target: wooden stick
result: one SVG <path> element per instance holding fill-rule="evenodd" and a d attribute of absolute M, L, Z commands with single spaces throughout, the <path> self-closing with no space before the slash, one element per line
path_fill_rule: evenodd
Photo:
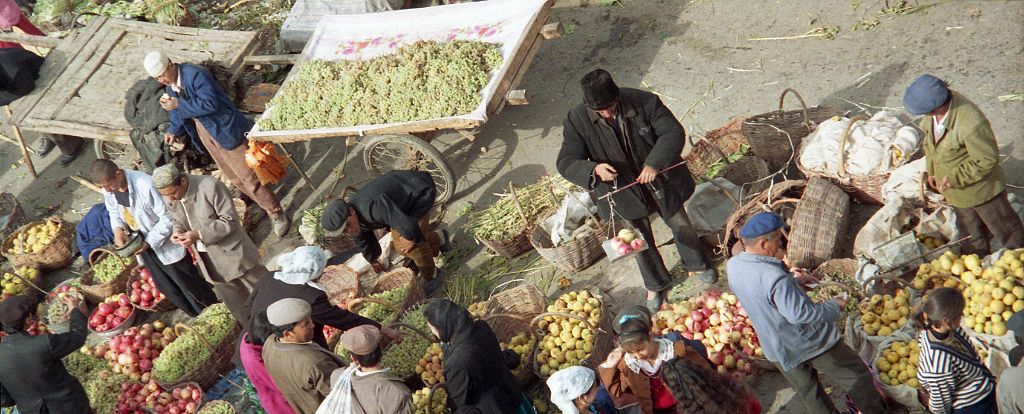
<path fill-rule="evenodd" d="M 297 163 L 293 159 L 290 154 L 285 148 L 282 143 L 278 142 L 277 144 L 281 151 L 283 155 L 296 169 L 300 175 L 309 186 L 314 191 L 317 187 L 313 184 L 311 180 Z"/>
<path fill-rule="evenodd" d="M 0 141 L 4 141 L 6 142 L 14 145 L 18 145 L 18 141 L 12 138 L 6 136 L 2 134 L 0 134 Z M 30 153 L 38 155 L 38 152 L 34 149 L 30 147 L 27 148 Z"/>
<path fill-rule="evenodd" d="M 38 178 L 38 175 L 35 169 L 29 154 L 28 149 L 24 142 L 24 140 L 19 127 L 13 124 L 13 121 L 10 126 L 13 131 L 18 144 L 21 150 L 24 159 L 33 178 Z M 8 120 L 13 119 L 13 113 L 9 106 L 4 106 Z"/>
<path fill-rule="evenodd" d="M 47 48 L 52 49 L 57 47 L 61 43 L 61 39 L 53 37 L 32 35 L 19 33 L 4 32 L 0 32 L 0 41 L 18 43 L 23 45 Z"/>
<path fill-rule="evenodd" d="M 100 194 L 102 194 L 105 192 L 103 190 L 91 182 L 80 176 L 76 175 L 70 175 L 69 177 L 83 186 Z"/>

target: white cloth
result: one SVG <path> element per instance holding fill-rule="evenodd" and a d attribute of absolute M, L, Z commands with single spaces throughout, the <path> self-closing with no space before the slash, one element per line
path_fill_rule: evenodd
<path fill-rule="evenodd" d="M 656 339 L 654 340 L 659 346 L 658 354 L 653 363 L 646 360 L 638 359 L 629 354 L 624 355 L 624 360 L 627 367 L 635 373 L 645 372 L 652 375 L 657 374 L 662 364 L 675 358 L 675 353 L 673 341 L 666 339 Z"/>
<path fill-rule="evenodd" d="M 358 369 L 357 364 L 350 364 L 339 376 L 337 382 L 332 385 L 331 391 L 318 408 L 315 414 L 351 414 L 352 410 L 351 395 L 352 397 L 352 379 Z"/>
<path fill-rule="evenodd" d="M 133 230 L 140 231 L 145 237 L 145 241 L 154 251 L 163 264 L 168 265 L 180 261 L 185 255 L 185 249 L 179 245 L 169 242 L 173 229 L 173 221 L 163 198 L 154 187 L 150 176 L 140 171 L 124 170 L 128 185 L 129 207 L 125 208 L 118 203 L 114 194 L 104 191 L 103 197 L 112 229 L 122 228 L 126 231 Z M 135 229 L 128 225 L 125 218 L 126 212 L 134 219 Z"/>
<path fill-rule="evenodd" d="M 574 366 L 557 371 L 552 374 L 546 381 L 551 393 L 551 400 L 563 414 L 580 414 L 573 401 L 575 399 L 588 392 L 595 383 L 596 373 L 592 370 L 588 368 L 580 366 Z"/>
<path fill-rule="evenodd" d="M 180 94 L 182 91 L 182 78 L 181 73 L 180 66 L 178 66 L 177 75 L 175 83 L 171 85 L 172 88 L 175 92 Z"/>
<path fill-rule="evenodd" d="M 945 130 L 945 121 L 948 117 L 948 110 L 947 113 L 940 118 L 932 116 L 933 124 L 933 142 L 937 144 L 944 136 Z"/>
<path fill-rule="evenodd" d="M 852 129 L 844 148 L 845 158 L 845 169 L 848 176 L 858 177 L 890 171 L 906 163 L 919 148 L 920 138 L 912 126 L 905 126 L 892 114 L 886 111 L 880 111 L 866 121 L 858 122 Z M 800 150 L 800 163 L 805 169 L 839 178 L 839 147 L 844 131 L 850 122 L 850 118 L 840 117 L 823 121 L 813 133 L 803 140 Z"/>
<path fill-rule="evenodd" d="M 328 259 L 330 255 L 324 250 L 318 247 L 310 246 L 300 246 L 294 250 L 280 255 L 276 260 L 281 267 L 280 271 L 274 273 L 274 278 L 288 284 L 297 285 L 305 284 L 320 290 L 325 290 L 321 286 L 313 281 L 320 277 L 326 265 Z"/>

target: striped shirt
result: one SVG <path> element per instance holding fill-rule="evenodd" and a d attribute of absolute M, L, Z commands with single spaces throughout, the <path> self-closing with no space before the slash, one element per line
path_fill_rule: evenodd
<path fill-rule="evenodd" d="M 954 409 L 965 408 L 982 401 L 994 391 L 995 380 L 988 368 L 983 365 L 977 353 L 971 345 L 963 329 L 958 327 L 953 335 L 947 340 L 953 344 L 940 340 L 929 334 L 927 330 L 919 332 L 920 354 L 918 365 L 918 379 L 929 395 L 928 405 L 931 412 L 938 414 L 949 414 Z"/>

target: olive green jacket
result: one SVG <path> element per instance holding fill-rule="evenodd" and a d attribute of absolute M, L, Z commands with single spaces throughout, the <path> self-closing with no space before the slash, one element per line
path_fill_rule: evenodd
<path fill-rule="evenodd" d="M 933 135 L 933 116 L 924 116 L 919 125 L 924 134 L 922 141 L 926 160 L 928 174 L 938 180 L 946 176 L 951 187 L 943 193 L 948 203 L 958 208 L 974 207 L 989 201 L 1005 190 L 1005 176 L 1000 166 L 998 146 L 989 121 L 976 105 L 959 93 L 951 90 L 952 98 L 948 114 L 945 121 L 946 131 L 936 144 Z"/>

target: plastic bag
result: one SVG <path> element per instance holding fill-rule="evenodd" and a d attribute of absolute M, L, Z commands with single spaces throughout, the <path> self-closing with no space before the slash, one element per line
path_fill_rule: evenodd
<path fill-rule="evenodd" d="M 581 192 L 568 194 L 564 197 L 558 210 L 552 216 L 542 220 L 539 224 L 543 230 L 550 234 L 553 246 L 559 246 L 562 239 L 571 240 L 574 231 L 585 223 L 589 215 L 596 212 L 596 206 L 587 192 Z"/>
<path fill-rule="evenodd" d="M 694 227 L 700 232 L 714 232 L 725 227 L 726 222 L 737 208 L 737 200 L 742 199 L 742 188 L 719 176 L 712 181 L 699 184 L 692 195 L 684 204 L 685 211 Z"/>
<path fill-rule="evenodd" d="M 920 411 L 926 408 L 918 401 L 918 389 L 907 385 L 896 385 L 894 386 L 879 380 L 879 383 L 883 392 L 897 402 L 913 411 Z M 912 342 L 917 342 L 916 331 L 910 330 L 909 332 L 901 330 L 888 337 L 879 346 L 876 352 L 870 360 L 871 371 L 878 377 L 880 373 L 877 364 L 878 358 L 882 358 L 882 351 L 890 347 L 892 343 L 897 341 Z"/>
<path fill-rule="evenodd" d="M 392 265 L 400 263 L 403 259 L 402 255 L 392 248 L 392 237 L 390 232 L 377 241 L 381 247 L 381 258 L 387 258 L 386 262 Z M 361 252 L 353 256 L 347 261 L 344 264 L 358 273 L 362 274 L 372 270 L 372 266 L 365 258 Z"/>
<path fill-rule="evenodd" d="M 926 160 L 921 158 L 893 170 L 889 178 L 881 189 L 882 198 L 886 200 L 897 199 L 903 199 L 909 201 L 918 202 L 922 194 L 922 182 L 926 169 Z M 939 204 L 944 201 L 944 197 L 940 194 L 933 192 L 930 188 L 925 187 L 924 192 L 924 196 L 927 201 L 934 204 Z"/>

